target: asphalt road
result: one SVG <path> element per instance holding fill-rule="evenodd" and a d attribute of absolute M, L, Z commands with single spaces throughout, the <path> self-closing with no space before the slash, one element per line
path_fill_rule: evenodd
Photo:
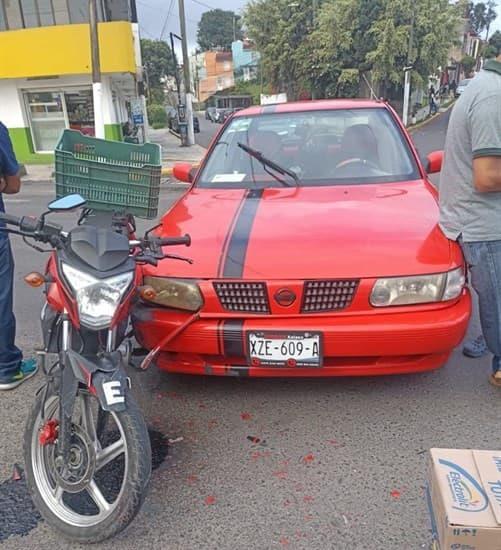
<path fill-rule="evenodd" d="M 220 124 L 211 122 L 205 119 L 205 111 L 197 114 L 199 121 L 200 129 L 200 133 L 195 134 L 195 140 L 197 144 L 207 149 L 212 139 L 217 132 L 221 128 Z"/>
<path fill-rule="evenodd" d="M 466 360 L 457 350 L 446 367 L 436 372 L 420 375 L 378 378 L 307 380 L 272 380 L 171 376 L 158 373 L 154 368 L 143 374 L 132 372 L 134 390 L 152 427 L 177 443 L 170 444 L 166 460 L 154 471 L 151 489 L 143 509 L 129 530 L 110 543 L 94 546 L 99 549 L 248 550 L 280 548 L 314 550 L 411 550 L 430 547 L 430 526 L 424 495 L 426 480 L 426 451 L 432 447 L 498 448 L 500 393 L 487 384 L 488 360 Z M 16 391 L 0 395 L 0 478 L 6 481 L 0 485 L 0 540 L 4 549 L 75 549 L 36 517 L 23 491 L 23 481 L 10 481 L 13 464 L 22 462 L 21 444 L 23 424 L 34 393 L 41 380 L 39 376 Z M 16 308 L 18 313 L 19 343 L 28 353 L 39 340 L 38 324 L 39 292 L 22 286 L 21 275 L 34 269 L 42 269 L 44 258 L 14 239 L 17 267 Z M 12 214 L 40 213 L 52 194 L 50 185 L 26 185 L 21 195 L 6 202 Z M 437 134 L 446 119 L 441 119 L 414 136 L 421 147 L 441 145 Z M 165 209 L 181 191 L 164 190 L 161 207 Z"/>

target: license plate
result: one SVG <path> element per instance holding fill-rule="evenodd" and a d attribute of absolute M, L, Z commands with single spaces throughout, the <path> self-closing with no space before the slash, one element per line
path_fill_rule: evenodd
<path fill-rule="evenodd" d="M 322 366 L 322 334 L 309 332 L 265 332 L 247 332 L 247 353 L 250 366 L 277 367 L 302 367 L 317 368 Z"/>

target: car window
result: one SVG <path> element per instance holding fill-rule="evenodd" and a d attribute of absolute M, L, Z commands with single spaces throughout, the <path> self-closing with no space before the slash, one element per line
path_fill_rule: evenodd
<path fill-rule="evenodd" d="M 401 131 L 389 111 L 382 108 L 350 109 L 269 114 L 234 118 L 218 140 L 195 184 L 201 187 L 231 187 L 235 188 L 274 187 L 281 185 L 262 164 L 239 147 L 239 142 L 259 151 L 262 155 L 297 175 L 301 186 L 379 183 L 419 179 L 419 173 L 415 160 Z"/>
<path fill-rule="evenodd" d="M 465 87 L 470 83 L 471 79 L 467 79 L 460 81 L 459 86 Z"/>

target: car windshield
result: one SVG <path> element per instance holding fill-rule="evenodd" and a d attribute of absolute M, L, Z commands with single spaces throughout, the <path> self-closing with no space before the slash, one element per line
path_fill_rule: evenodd
<path fill-rule="evenodd" d="M 318 111 L 280 113 L 234 118 L 220 137 L 197 181 L 198 187 L 229 188 L 276 187 L 282 185 L 256 160 L 237 145 L 244 144 L 260 152 L 263 156 L 297 175 L 301 186 L 336 185 L 380 183 L 414 180 L 420 177 L 416 163 L 405 139 L 389 111 L 383 108 L 359 108 Z"/>

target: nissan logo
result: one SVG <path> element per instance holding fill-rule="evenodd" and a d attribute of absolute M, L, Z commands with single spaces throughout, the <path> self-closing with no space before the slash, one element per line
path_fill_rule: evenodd
<path fill-rule="evenodd" d="M 296 294 L 292 291 L 288 289 L 280 289 L 274 296 L 275 300 L 280 306 L 287 307 L 291 306 L 295 302 L 296 298 Z"/>

